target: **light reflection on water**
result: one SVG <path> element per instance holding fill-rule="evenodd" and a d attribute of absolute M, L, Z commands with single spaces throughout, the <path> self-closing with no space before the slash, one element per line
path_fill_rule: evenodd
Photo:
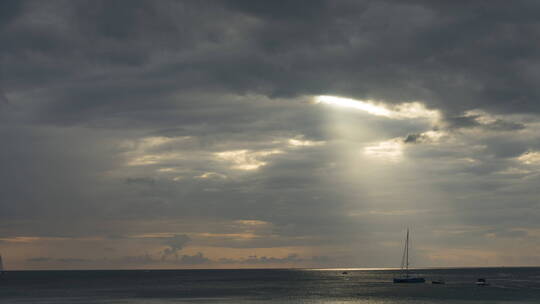
<path fill-rule="evenodd" d="M 0 282 L 0 303 L 143 303 L 147 304 L 170 303 L 317 303 L 405 304 L 436 303 L 476 304 L 483 303 L 514 304 L 521 303 L 540 303 L 540 268 L 480 268 L 476 269 L 421 269 L 415 271 L 429 281 L 425 284 L 392 284 L 392 278 L 398 273 L 394 270 L 359 270 L 355 269 L 311 270 L 191 270 L 169 271 L 70 271 L 9 272 Z M 478 277 L 487 277 L 490 287 L 478 287 L 474 283 Z M 442 279 L 446 281 L 446 285 L 433 285 L 428 283 L 432 279 Z"/>

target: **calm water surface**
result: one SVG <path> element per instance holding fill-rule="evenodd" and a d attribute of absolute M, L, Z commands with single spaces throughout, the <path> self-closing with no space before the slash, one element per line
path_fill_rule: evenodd
<path fill-rule="evenodd" d="M 540 268 L 483 268 L 479 269 L 443 269 L 417 270 L 419 274 L 429 279 L 427 284 L 392 284 L 392 279 L 396 272 L 387 270 L 347 270 L 348 274 L 344 275 L 341 270 L 235 270 L 113 271 L 15 271 L 7 273 L 0 281 L 0 303 L 198 303 L 349 303 L 384 304 L 457 303 L 461 304 L 474 303 L 540 303 Z M 480 277 L 485 277 L 492 285 L 485 287 L 475 286 L 474 281 Z M 442 279 L 446 281 L 446 285 L 433 285 L 428 282 L 432 279 Z"/>

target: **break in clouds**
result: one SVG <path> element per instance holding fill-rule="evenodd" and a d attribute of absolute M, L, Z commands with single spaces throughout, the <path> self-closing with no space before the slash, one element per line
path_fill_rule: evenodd
<path fill-rule="evenodd" d="M 0 1 L 0 138 L 2 145 L 0 152 L 0 249 L 8 268 L 174 267 L 357 267 L 398 266 L 404 230 L 411 227 L 415 266 L 538 265 L 540 245 L 539 211 L 537 186 L 540 181 L 539 24 L 540 3 L 533 1 L 40 1 L 6 1 Z"/>

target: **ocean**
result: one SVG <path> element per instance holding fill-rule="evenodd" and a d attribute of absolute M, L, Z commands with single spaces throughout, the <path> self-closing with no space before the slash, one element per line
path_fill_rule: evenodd
<path fill-rule="evenodd" d="M 540 303 L 540 268 L 467 268 L 463 269 L 417 269 L 416 274 L 426 277 L 426 284 L 392 284 L 392 278 L 399 273 L 394 270 L 357 270 L 351 269 L 329 270 L 301 269 L 249 269 L 227 270 L 108 270 L 78 271 L 9 271 L 0 278 L 0 303 L 143 303 L 147 304 L 172 303 L 325 303 L 399 304 L 454 303 L 464 304 L 495 303 Z M 482 287 L 475 285 L 476 278 L 484 277 L 491 285 Z M 447 283 L 443 285 L 431 285 L 431 279 L 442 279 Z"/>

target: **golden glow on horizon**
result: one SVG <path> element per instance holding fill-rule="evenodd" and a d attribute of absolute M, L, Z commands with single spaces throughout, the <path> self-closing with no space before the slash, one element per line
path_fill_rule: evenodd
<path fill-rule="evenodd" d="M 0 238 L 1 243 L 2 242 L 15 243 L 29 243 L 43 241 L 62 241 L 71 240 L 92 241 L 96 241 L 103 240 L 103 237 L 97 237 L 99 236 L 91 237 L 49 237 L 27 236 L 18 236 L 16 237 Z"/>
<path fill-rule="evenodd" d="M 162 233 L 145 233 L 141 234 L 133 235 L 128 236 L 128 238 L 167 238 L 173 237 L 177 234 L 176 233 L 166 232 Z"/>
<path fill-rule="evenodd" d="M 251 232 L 247 232 L 243 233 L 198 233 L 195 235 L 207 238 L 219 238 L 217 239 L 225 238 L 229 238 L 239 240 L 250 240 L 252 239 L 261 238 L 261 236 Z"/>
<path fill-rule="evenodd" d="M 20 236 L 18 237 L 4 238 L 0 238 L 0 241 L 4 242 L 21 243 L 28 243 L 38 241 L 42 241 L 61 240 L 65 240 L 69 238 L 64 238 L 52 237 L 54 238 L 48 237 L 34 237 L 24 236 Z"/>

